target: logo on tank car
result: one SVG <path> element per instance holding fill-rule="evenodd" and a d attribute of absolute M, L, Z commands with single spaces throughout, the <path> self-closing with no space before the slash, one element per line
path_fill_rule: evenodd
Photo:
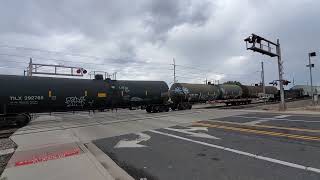
<path fill-rule="evenodd" d="M 68 108 L 69 107 L 73 107 L 84 106 L 86 101 L 85 96 L 79 97 L 73 96 L 75 97 L 67 97 L 65 102 Z"/>
<path fill-rule="evenodd" d="M 176 87 L 174 90 L 175 93 L 182 94 L 189 94 L 189 89 L 188 89 L 184 87 L 180 88 L 181 87 Z"/>
<path fill-rule="evenodd" d="M 119 86 L 119 89 L 126 93 L 129 93 L 130 91 L 128 87 L 126 86 Z"/>

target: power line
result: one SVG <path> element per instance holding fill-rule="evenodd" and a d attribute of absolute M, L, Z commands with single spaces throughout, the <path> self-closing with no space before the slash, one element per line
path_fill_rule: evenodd
<path fill-rule="evenodd" d="M 26 67 L 21 67 L 17 66 L 19 67 L 14 67 L 4 66 L 0 66 L 0 68 L 4 68 L 17 69 L 22 70 Z"/>
<path fill-rule="evenodd" d="M 1 44 L 0 47 L 2 47 L 14 49 L 20 49 L 30 51 L 34 51 L 50 53 L 66 55 L 71 56 L 79 57 L 83 57 L 97 59 L 105 59 L 107 58 L 100 57 L 89 55 L 80 54 L 74 53 L 65 52 L 57 51 L 47 50 L 36 48 L 32 48 L 20 46 L 16 46 Z"/>
<path fill-rule="evenodd" d="M 31 48 L 19 46 L 14 46 L 2 44 L 2 46 L 0 43 L 0 47 L 10 48 L 15 49 L 20 49 L 30 51 L 36 51 L 41 52 L 58 54 L 62 55 L 66 55 L 71 56 L 80 57 L 98 60 L 109 61 L 119 61 L 128 60 L 125 58 L 111 58 L 99 57 L 91 55 L 86 55 L 73 53 L 54 51 L 41 49 L 35 48 Z M 9 54 L 1 53 L 0 55 L 3 55 L 21 57 L 29 58 L 31 57 L 35 59 L 49 60 L 66 62 L 79 63 L 97 65 L 104 65 L 106 64 L 98 63 L 79 62 L 78 62 L 67 60 L 58 59 L 50 58 L 35 57 L 34 55 L 28 55 L 22 56 Z M 142 63 L 150 64 L 144 61 L 136 61 L 134 62 L 139 62 L 139 64 L 144 64 Z M 154 64 L 162 65 L 166 65 L 168 64 L 152 62 Z M 114 64 L 124 64 L 121 62 L 111 62 Z"/>

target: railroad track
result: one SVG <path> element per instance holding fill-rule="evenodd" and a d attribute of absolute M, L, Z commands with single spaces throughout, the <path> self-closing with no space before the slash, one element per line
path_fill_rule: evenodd
<path fill-rule="evenodd" d="M 18 128 L 1 128 L 0 131 L 0 139 L 2 139 L 10 137 Z"/>
<path fill-rule="evenodd" d="M 261 102 L 255 102 L 248 104 L 243 105 L 229 106 L 224 105 L 211 107 L 206 107 L 209 109 L 213 108 L 216 109 L 241 109 L 254 107 L 258 106 L 267 105 L 278 104 L 279 102 L 280 101 L 276 101 L 274 102 L 265 102 L 267 103 Z M 288 102 L 292 102 L 297 101 L 311 99 L 309 98 L 302 98 L 298 99 L 287 99 L 284 101 Z"/>

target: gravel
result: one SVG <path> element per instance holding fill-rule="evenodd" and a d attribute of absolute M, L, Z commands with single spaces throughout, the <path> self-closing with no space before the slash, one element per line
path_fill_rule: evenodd
<path fill-rule="evenodd" d="M 305 100 L 300 100 L 288 102 L 286 102 L 287 110 L 306 110 L 311 104 L 311 100 L 309 99 Z M 258 110 L 277 110 L 279 109 L 279 105 L 278 103 L 276 104 L 271 104 L 259 106 L 249 108 L 249 109 Z"/>
<path fill-rule="evenodd" d="M 0 151 L 3 150 L 12 148 L 16 149 L 17 147 L 17 145 L 9 138 L 5 138 L 7 139 L 0 139 Z"/>
<path fill-rule="evenodd" d="M 8 139 L 0 139 L 0 152 L 6 152 L 10 149 L 16 149 L 17 147 L 17 146 L 11 139 L 7 138 Z M 8 154 L 4 153 L 0 153 L 0 177 L 3 172 L 8 162 L 13 154 L 13 152 L 11 151 L 8 152 L 12 152 Z"/>

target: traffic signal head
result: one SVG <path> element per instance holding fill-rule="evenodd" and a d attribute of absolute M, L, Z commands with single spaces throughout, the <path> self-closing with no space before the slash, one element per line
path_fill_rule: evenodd
<path fill-rule="evenodd" d="M 310 57 L 315 57 L 316 56 L 316 52 L 312 52 L 310 53 L 309 54 Z"/>
<path fill-rule="evenodd" d="M 283 83 L 283 85 L 287 85 L 292 82 L 289 81 L 287 80 L 284 80 Z"/>

